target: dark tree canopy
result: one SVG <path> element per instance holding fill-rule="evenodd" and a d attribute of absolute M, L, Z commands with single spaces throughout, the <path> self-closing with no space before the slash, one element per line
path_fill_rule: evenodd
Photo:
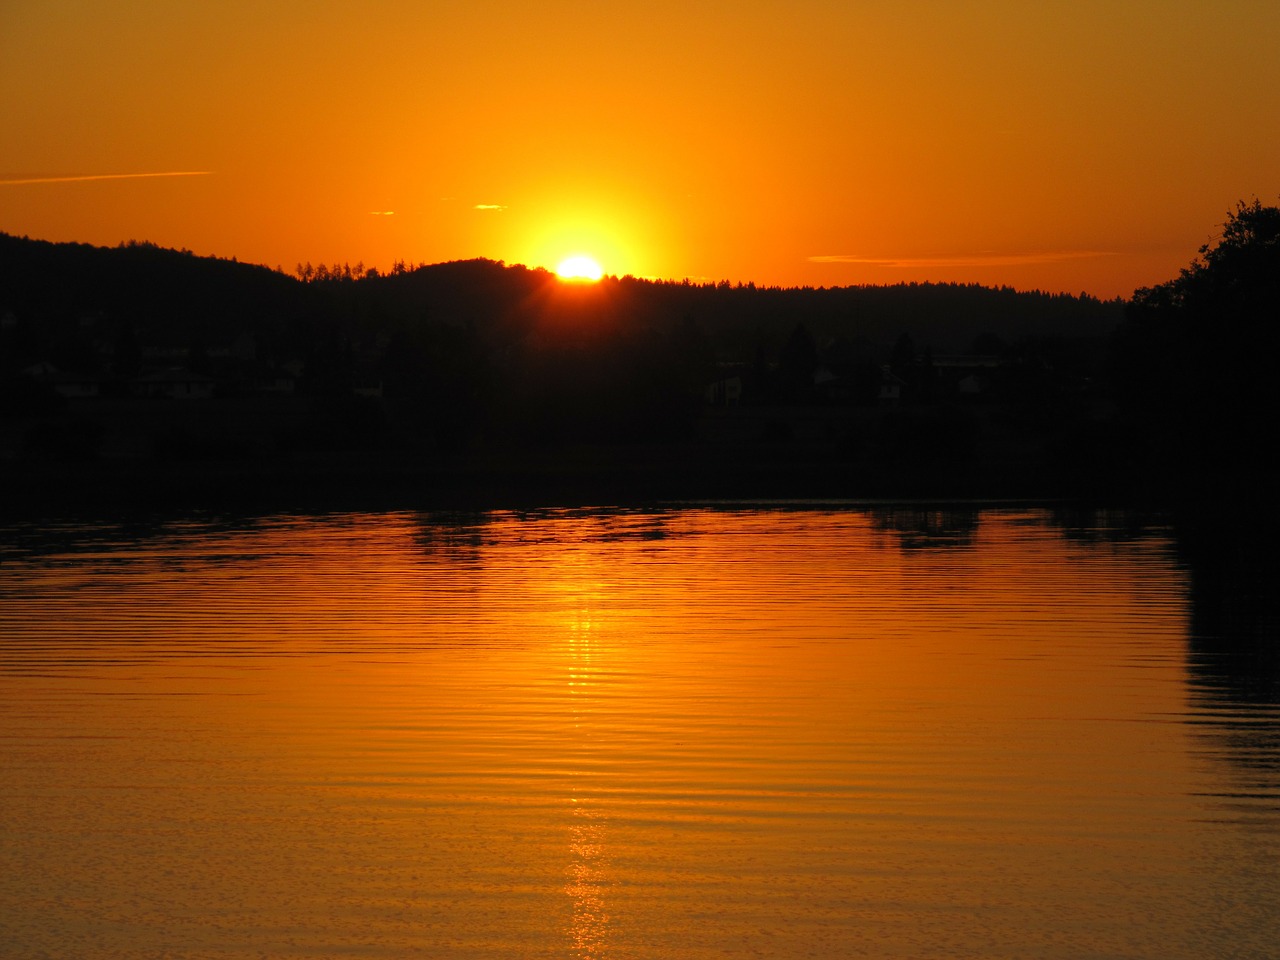
<path fill-rule="evenodd" d="M 1145 288 L 1134 293 L 1134 307 L 1138 310 L 1179 310 L 1211 316 L 1230 312 L 1236 321 L 1262 319 L 1266 309 L 1274 320 L 1280 286 L 1280 207 L 1264 206 L 1256 198 L 1251 204 L 1241 203 L 1228 217 L 1217 240 L 1201 247 L 1198 257 L 1175 279 L 1153 288 Z"/>
<path fill-rule="evenodd" d="M 1131 406 L 1168 468 L 1197 477 L 1241 478 L 1250 475 L 1271 434 L 1272 413 L 1280 403 L 1280 380 L 1273 371 L 1280 344 L 1280 208 L 1255 201 L 1237 205 L 1215 240 L 1201 248 L 1199 256 L 1172 281 L 1135 292 L 1118 346 L 1119 374 Z"/>

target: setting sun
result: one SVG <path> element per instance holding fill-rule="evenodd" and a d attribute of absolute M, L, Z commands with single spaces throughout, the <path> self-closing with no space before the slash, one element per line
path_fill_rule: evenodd
<path fill-rule="evenodd" d="M 592 282 L 600 280 L 604 272 L 598 262 L 591 257 L 584 255 L 573 255 L 561 261 L 555 271 L 561 280 Z"/>
<path fill-rule="evenodd" d="M 345 262 L 378 268 L 485 258 L 591 282 L 556 267 L 572 254 L 586 254 L 610 277 L 810 288 L 936 282 L 1123 297 L 1174 277 L 1236 200 L 1280 195 L 1280 124 L 1264 122 L 1280 108 L 1280 2 L 1072 4 L 1018 2 L 736 4 L 727 20 L 722 4 L 683 5 L 677 22 L 635 1 L 594 6 L 589 14 L 561 17 L 528 3 L 438 4 L 438 16 L 405 16 L 403 3 L 315 4 L 299 43 L 273 43 L 299 28 L 293 5 L 243 0 L 184 5 L 166 16 L 120 15 L 157 4 L 119 3 L 0 3 L 0 86 L 7 111 L 0 149 L 0 233 L 113 247 L 131 239 L 269 266 Z"/>

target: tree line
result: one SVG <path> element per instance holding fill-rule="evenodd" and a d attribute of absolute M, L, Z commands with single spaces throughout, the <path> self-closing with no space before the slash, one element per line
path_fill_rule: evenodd
<path fill-rule="evenodd" d="M 298 265 L 295 274 L 138 243 L 106 249 L 0 235 L 0 406 L 14 416 L 24 371 L 40 363 L 118 383 L 139 374 L 161 345 L 232 390 L 287 366 L 318 413 L 317 436 L 378 442 L 390 423 L 450 450 L 497 438 L 503 443 L 644 442 L 687 437 L 706 406 L 708 384 L 736 377 L 743 405 L 877 405 L 889 376 L 910 411 L 881 416 L 876 448 L 915 463 L 965 455 L 978 429 L 1062 453 L 1062 463 L 1098 462 L 1117 475 L 1151 477 L 1154 487 L 1180 476 L 1182 486 L 1253 482 L 1280 381 L 1271 375 L 1280 313 L 1280 211 L 1255 200 L 1231 211 L 1220 233 L 1179 276 L 1123 301 L 949 283 L 793 289 L 608 276 L 596 284 L 564 284 L 546 270 L 481 259 L 417 266 L 399 262 L 386 272 L 357 265 Z M 995 365 L 974 375 L 999 413 L 983 421 L 956 406 L 957 394 L 942 373 L 958 353 L 984 357 Z M 235 340 L 252 346 L 231 357 L 224 348 Z M 788 435 L 785 419 L 771 437 Z"/>

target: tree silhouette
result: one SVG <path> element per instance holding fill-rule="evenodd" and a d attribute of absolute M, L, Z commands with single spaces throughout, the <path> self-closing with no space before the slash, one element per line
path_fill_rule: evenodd
<path fill-rule="evenodd" d="M 1272 412 L 1280 399 L 1280 381 L 1274 376 L 1274 359 L 1280 346 L 1280 208 L 1254 202 L 1237 204 L 1216 240 L 1201 247 L 1198 257 L 1172 281 L 1135 292 L 1118 345 L 1119 393 L 1149 437 L 1160 465 L 1198 479 L 1243 481 L 1255 476 L 1259 450 L 1271 430 Z"/>

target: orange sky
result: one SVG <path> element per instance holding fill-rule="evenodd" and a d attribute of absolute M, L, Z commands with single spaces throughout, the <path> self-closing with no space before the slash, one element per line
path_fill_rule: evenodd
<path fill-rule="evenodd" d="M 1175 276 L 1241 199 L 1280 200 L 1280 4 L 1272 0 L 894 0 L 686 0 L 409 2 L 92 0 L 0 0 L 0 232 L 111 245 L 131 238 L 291 269 L 297 262 L 430 262 L 479 256 L 551 267 L 572 252 L 593 254 L 609 273 L 789 285 L 958 281 L 1120 296 Z"/>

